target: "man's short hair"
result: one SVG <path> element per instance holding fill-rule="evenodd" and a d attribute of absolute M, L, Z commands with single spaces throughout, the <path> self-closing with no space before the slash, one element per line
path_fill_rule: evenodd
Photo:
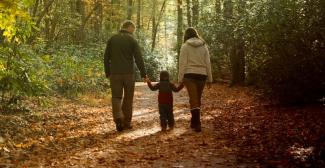
<path fill-rule="evenodd" d="M 134 23 L 135 22 L 133 22 L 130 20 L 125 20 L 121 25 L 121 27 L 119 28 L 123 29 L 127 29 L 132 26 L 134 29 L 136 27 Z"/>

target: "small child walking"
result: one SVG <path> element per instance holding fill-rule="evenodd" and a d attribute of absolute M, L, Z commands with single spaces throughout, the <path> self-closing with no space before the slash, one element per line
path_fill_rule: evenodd
<path fill-rule="evenodd" d="M 173 96 L 172 92 L 178 92 L 185 86 L 182 84 L 178 86 L 178 87 L 174 84 L 169 81 L 169 73 L 166 71 L 161 71 L 160 74 L 160 81 L 156 84 L 152 85 L 151 81 L 148 78 L 147 83 L 149 88 L 153 91 L 159 90 L 158 99 L 159 108 L 160 120 L 161 129 L 162 131 L 166 131 L 168 124 L 169 129 L 173 129 L 175 121 L 174 122 L 173 107 Z"/>

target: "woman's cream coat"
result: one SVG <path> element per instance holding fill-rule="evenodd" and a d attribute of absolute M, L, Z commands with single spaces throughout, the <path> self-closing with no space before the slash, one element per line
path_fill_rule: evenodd
<path fill-rule="evenodd" d="M 212 80 L 211 65 L 209 52 L 207 47 L 205 44 L 205 42 L 198 38 L 191 38 L 184 43 L 181 48 L 179 60 L 179 67 L 178 82 L 183 82 L 184 73 L 185 74 L 190 73 L 206 75 L 207 77 L 207 82 L 212 82 Z"/>

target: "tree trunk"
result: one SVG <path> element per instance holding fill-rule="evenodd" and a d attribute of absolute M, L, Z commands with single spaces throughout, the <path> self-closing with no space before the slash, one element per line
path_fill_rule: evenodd
<path fill-rule="evenodd" d="M 96 1 L 95 5 L 98 6 L 95 13 L 96 13 L 96 14 L 95 18 L 96 17 L 94 29 L 95 29 L 96 38 L 99 39 L 101 36 L 102 31 L 103 15 L 103 7 L 102 2 L 103 4 L 102 0 L 96 0 Z"/>
<path fill-rule="evenodd" d="M 137 22 L 136 22 L 138 30 L 139 29 L 141 29 L 141 0 L 137 0 Z"/>
<path fill-rule="evenodd" d="M 221 13 L 221 0 L 216 0 L 215 3 L 215 11 L 218 19 L 218 15 L 222 14 Z"/>
<path fill-rule="evenodd" d="M 36 16 L 40 2 L 40 0 L 36 0 L 34 5 L 32 9 L 32 13 L 31 16 L 34 17 Z"/>
<path fill-rule="evenodd" d="M 193 3 L 192 11 L 193 15 L 193 25 L 195 28 L 198 24 L 199 16 L 199 0 L 194 0 L 192 1 Z"/>
<path fill-rule="evenodd" d="M 186 0 L 187 12 L 187 19 L 188 27 L 192 27 L 192 20 L 191 5 L 191 0 Z"/>
<path fill-rule="evenodd" d="M 133 7 L 133 0 L 128 0 L 128 2 L 127 6 L 128 4 L 127 9 L 127 19 L 130 20 L 131 20 L 133 11 L 132 9 Z"/>
<path fill-rule="evenodd" d="M 35 22 L 35 27 L 40 27 L 41 22 L 46 15 L 47 15 L 50 10 L 51 7 L 55 1 L 56 0 L 51 0 L 47 1 L 42 3 L 44 3 L 44 7 L 42 11 L 40 12 L 36 18 L 37 18 Z M 29 40 L 28 38 L 28 43 L 32 43 L 37 35 L 37 33 L 33 34 L 35 35 L 30 36 Z M 35 11 L 35 16 L 37 12 L 36 10 L 38 9 L 34 9 L 33 14 Z M 39 3 L 41 2 L 37 1 L 38 5 L 37 3 L 37 6 L 41 5 Z"/>
<path fill-rule="evenodd" d="M 76 39 L 75 37 L 77 43 L 79 43 L 83 41 L 84 41 L 85 37 L 85 32 L 84 27 L 83 25 L 86 17 L 85 10 L 85 4 L 83 0 L 77 0 L 76 3 L 76 11 L 80 16 L 80 24 L 77 34 L 75 35 Z"/>
<path fill-rule="evenodd" d="M 231 49 L 231 53 L 230 57 L 231 65 L 232 78 L 231 85 L 243 85 L 245 81 L 245 42 L 243 37 L 244 33 L 242 29 L 238 29 L 235 37 L 234 34 L 233 29 L 230 30 L 232 30 L 232 34 L 233 42 Z M 246 4 L 244 0 L 239 0 L 238 2 L 237 11 L 239 14 L 238 18 L 236 18 L 236 22 L 237 22 L 243 18 L 241 17 L 245 17 L 245 12 Z M 233 7 L 233 4 L 229 3 L 229 7 L 232 11 Z"/>
<path fill-rule="evenodd" d="M 153 0 L 152 3 L 153 1 L 152 14 L 152 43 L 151 50 L 153 51 L 155 46 L 156 36 L 156 32 L 155 28 L 156 22 L 156 12 L 157 0 Z"/>
<path fill-rule="evenodd" d="M 178 15 L 177 24 L 177 65 L 178 65 L 180 50 L 182 43 L 183 39 L 182 41 L 183 33 L 183 15 L 182 4 L 182 0 L 177 0 L 177 17 Z"/>
<path fill-rule="evenodd" d="M 153 51 L 156 45 L 156 40 L 158 29 L 160 22 L 162 16 L 164 12 L 166 1 L 167 0 L 164 0 L 164 1 L 160 10 L 160 12 L 157 19 L 155 18 L 157 17 L 153 17 L 154 21 L 153 19 L 152 38 L 152 46 L 151 51 Z M 156 7 L 156 5 L 153 6 L 155 7 L 154 10 Z"/>

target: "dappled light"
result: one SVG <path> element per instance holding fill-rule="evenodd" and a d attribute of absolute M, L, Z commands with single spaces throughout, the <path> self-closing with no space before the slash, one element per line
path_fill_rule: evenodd
<path fill-rule="evenodd" d="M 0 168 L 21 168 L 66 167 L 113 168 L 118 167 L 145 168 L 149 167 L 200 168 L 325 168 L 325 160 L 325 0 L 113 0 L 0 0 Z"/>

